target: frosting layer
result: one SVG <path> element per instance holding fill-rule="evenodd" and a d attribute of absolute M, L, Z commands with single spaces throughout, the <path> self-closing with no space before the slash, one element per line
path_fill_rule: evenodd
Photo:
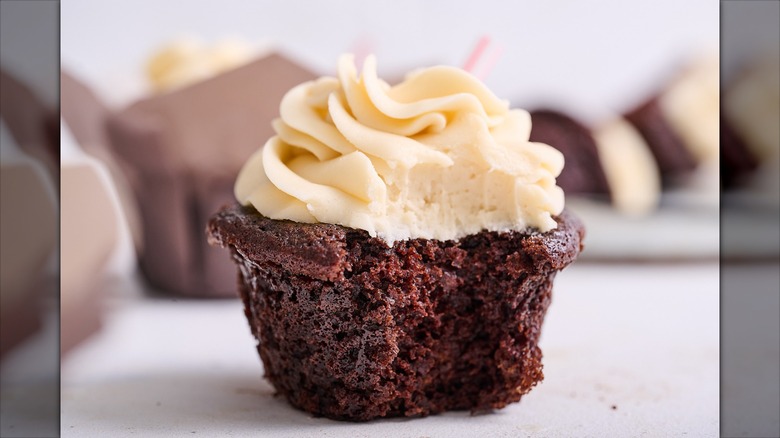
<path fill-rule="evenodd" d="M 659 169 L 653 155 L 641 134 L 626 119 L 615 117 L 595 129 L 593 134 L 599 153 L 599 157 L 610 187 L 614 206 L 622 213 L 633 216 L 641 216 L 652 212 L 659 204 L 661 192 L 661 181 Z"/>
<path fill-rule="evenodd" d="M 269 218 L 308 222 L 332 223 L 362 229 L 389 242 L 413 238 L 449 240 L 486 230 L 501 231 L 534 227 L 544 232 L 557 226 L 552 217 L 563 211 L 564 193 L 554 182 L 563 167 L 563 154 L 548 145 L 528 141 L 532 123 L 528 111 L 513 109 L 473 76 L 455 67 L 440 66 L 414 71 L 401 83 L 392 87 L 377 77 L 376 59 L 369 55 L 359 76 L 352 55 L 343 55 L 339 61 L 337 78 L 325 77 L 301 84 L 288 92 L 280 104 L 280 119 L 274 120 L 275 135 L 247 161 L 236 182 L 235 195 L 240 203 L 252 206 Z"/>
<path fill-rule="evenodd" d="M 244 64 L 252 58 L 253 54 L 249 45 L 238 39 L 226 39 L 209 46 L 195 39 L 187 38 L 182 38 L 167 45 L 154 54 L 148 62 L 147 69 L 147 77 L 157 92 L 164 92 L 195 83 Z"/>
<path fill-rule="evenodd" d="M 719 107 L 720 91 L 720 66 L 718 56 L 703 58 L 691 65 L 678 77 L 671 84 L 668 89 L 660 96 L 659 102 L 665 115 L 670 123 L 698 162 L 718 161 L 720 154 Z"/>

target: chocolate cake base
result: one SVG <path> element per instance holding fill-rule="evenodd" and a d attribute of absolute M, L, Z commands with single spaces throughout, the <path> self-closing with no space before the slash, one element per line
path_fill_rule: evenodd
<path fill-rule="evenodd" d="M 557 218 L 558 228 L 546 233 L 484 232 L 455 241 L 415 239 L 395 243 L 392 247 L 362 231 L 329 224 L 304 224 L 265 218 L 250 207 L 223 208 L 208 224 L 210 243 L 229 248 L 239 268 L 239 289 L 268 379 L 294 406 L 319 416 L 345 420 L 363 421 L 381 417 L 424 416 L 450 410 L 480 411 L 500 408 L 517 401 L 542 379 L 542 354 L 537 344 L 556 272 L 571 263 L 582 249 L 583 225 L 567 212 Z"/>

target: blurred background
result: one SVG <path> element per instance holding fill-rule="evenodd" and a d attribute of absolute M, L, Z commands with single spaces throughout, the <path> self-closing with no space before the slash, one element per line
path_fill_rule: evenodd
<path fill-rule="evenodd" d="M 482 57 L 479 75 L 497 95 L 524 109 L 555 109 L 593 130 L 664 92 L 678 76 L 704 59 L 714 60 L 711 77 L 718 77 L 719 5 L 709 1 L 656 3 L 608 1 L 507 4 L 500 2 L 383 2 L 367 5 L 357 2 L 315 4 L 310 2 L 258 3 L 187 2 L 183 1 L 115 3 L 73 0 L 62 7 L 62 68 L 90 88 L 111 111 L 120 111 L 140 99 L 155 95 L 155 87 L 146 70 L 153 57 L 169 49 L 168 55 L 218 47 L 230 40 L 233 57 L 243 50 L 253 53 L 248 58 L 277 51 L 315 75 L 334 74 L 337 55 L 346 52 L 377 54 L 380 75 L 393 83 L 411 69 L 436 64 L 464 66 L 482 37 L 491 39 Z M 609 193 L 595 193 L 608 201 L 578 207 L 590 226 L 589 251 L 584 255 L 593 259 L 677 257 L 718 258 L 718 178 L 711 166 L 702 166 L 682 183 L 663 186 L 670 195 L 661 199 L 659 175 L 651 175 L 644 192 L 635 196 L 647 198 L 639 214 L 615 215 L 616 209 L 600 208 L 609 205 Z M 649 227 L 652 233 L 636 234 L 635 227 Z M 661 202 L 677 208 L 655 209 Z M 638 170 L 659 174 L 658 168 Z M 732 71 L 741 60 L 732 59 Z"/>
<path fill-rule="evenodd" d="M 119 103 L 143 93 L 142 68 L 152 53 L 179 36 L 192 35 L 210 44 L 225 37 L 239 37 L 254 46 L 272 44 L 319 73 L 334 73 L 336 58 L 343 52 L 371 49 L 378 55 L 380 75 L 387 77 L 422 66 L 440 63 L 462 66 L 479 38 L 486 34 L 505 49 L 485 81 L 497 95 L 507 99 L 527 101 L 557 98 L 582 111 L 582 117 L 596 117 L 595 112 L 621 109 L 658 84 L 660 78 L 691 57 L 718 50 L 719 6 L 707 1 L 694 1 L 683 4 L 639 2 L 629 5 L 619 1 L 602 0 L 591 2 L 562 1 L 549 5 L 532 1 L 513 6 L 496 0 L 483 3 L 460 1 L 379 1 L 368 5 L 349 1 L 322 3 L 303 1 L 284 2 L 235 2 L 141 1 L 126 3 L 74 0 L 62 4 L 62 63 L 99 89 L 110 101 Z"/>
<path fill-rule="evenodd" d="M 734 403 L 723 403 L 723 427 L 745 436 L 778 430 L 770 373 L 778 364 L 776 315 L 766 313 L 777 306 L 775 270 L 780 252 L 780 232 L 777 227 L 780 160 L 777 131 L 778 2 L 630 1 L 611 0 L 539 2 L 470 1 L 280 2 L 153 0 L 116 1 L 66 0 L 59 5 L 61 69 L 41 67 L 44 57 L 28 54 L 52 52 L 51 23 L 56 22 L 57 2 L 38 2 L 42 29 L 25 24 L 23 2 L 3 1 L 3 164 L 32 169 L 42 193 L 59 192 L 62 204 L 40 201 L 41 208 L 60 212 L 61 237 L 40 235 L 36 253 L 25 266 L 45 279 L 61 268 L 60 294 L 45 292 L 42 307 L 50 312 L 9 347 L 3 363 L 4 398 L 3 414 L 28 419 L 7 406 L 25 406 L 26 382 L 52 381 L 59 356 L 35 375 L 36 352 L 51 347 L 59 304 L 61 319 L 62 435 L 101 436 L 117 429 L 161 434 L 180 432 L 183 421 L 206 435 L 232 427 L 239 431 L 260 421 L 248 413 L 225 415 L 234 425 L 211 421 L 213 412 L 195 399 L 252 413 L 259 403 L 272 416 L 285 418 L 278 430 L 293 435 L 303 420 L 265 400 L 272 389 L 255 381 L 261 373 L 234 286 L 235 272 L 226 252 L 208 247 L 203 229 L 210 215 L 231 199 L 235 173 L 249 154 L 263 143 L 283 92 L 302 80 L 334 73 L 339 54 L 377 55 L 379 75 L 394 84 L 411 69 L 438 64 L 468 67 L 498 96 L 532 112 L 538 141 L 546 139 L 542 125 L 573 134 L 547 140 L 565 153 L 569 173 L 558 180 L 567 192 L 567 206 L 583 218 L 587 228 L 586 249 L 579 262 L 562 275 L 557 288 L 576 291 L 560 295 L 551 311 L 545 351 L 562 358 L 586 344 L 595 353 L 589 362 L 571 361 L 564 373 L 592 376 L 577 383 L 580 396 L 569 423 L 559 421 L 547 436 L 604 432 L 605 423 L 634 435 L 652 418 L 663 422 L 669 434 L 680 434 L 675 425 L 703 432 L 718 430 L 718 320 L 731 320 L 720 312 L 719 286 L 734 286 L 724 300 L 741 303 L 732 324 L 743 329 L 723 338 L 744 358 L 765 357 L 723 365 L 739 381 L 729 393 Z M 604 376 L 615 369 L 640 373 L 647 386 L 663 387 L 694 379 L 693 392 L 638 400 L 635 391 L 618 391 L 615 399 L 639 409 L 616 420 L 593 421 L 591 430 L 577 429 L 578 420 L 603 415 L 588 409 L 603 401 Z M 625 358 L 636 342 L 695 352 L 687 374 L 641 354 Z M 9 88 L 35 102 L 33 138 L 19 134 L 18 106 L 6 106 Z M 547 371 L 550 390 L 534 399 L 541 415 L 557 410 L 555 360 Z M 570 330 L 605 305 L 612 310 L 597 323 L 586 319 L 579 346 L 572 344 Z M 10 243 L 9 234 L 42 226 L 21 218 L 20 225 L 3 230 L 4 254 L 26 244 Z M 3 290 L 3 306 L 41 287 L 29 282 Z M 18 180 L 3 187 L 4 225 L 13 197 L 5 187 L 32 187 Z M 636 336 L 617 341 L 601 332 L 617 325 Z M 688 294 L 670 312 L 653 305 L 682 293 Z M 768 323 L 750 328 L 737 322 L 758 314 Z M 3 281 L 22 270 L 3 261 Z M 662 318 L 676 333 L 650 330 Z M 720 266 L 737 266 L 734 274 L 720 281 Z M 763 405 L 746 418 L 739 407 Z M 49 325 L 48 344 L 37 340 Z M 249 387 L 255 398 L 236 397 Z M 673 410 L 688 407 L 682 421 Z M 6 420 L 2 436 L 14 436 Z"/>

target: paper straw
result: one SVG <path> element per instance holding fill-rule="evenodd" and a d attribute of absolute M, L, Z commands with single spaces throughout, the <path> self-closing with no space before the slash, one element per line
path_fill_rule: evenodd
<path fill-rule="evenodd" d="M 487 36 L 482 36 L 478 41 L 464 65 L 463 69 L 470 73 L 479 79 L 484 80 L 492 70 L 503 53 L 503 47 L 494 45 L 493 50 L 486 56 L 488 48 L 491 44 L 491 39 Z"/>
<path fill-rule="evenodd" d="M 482 67 L 478 74 L 474 75 L 481 80 L 484 81 L 493 69 L 497 63 L 504 51 L 504 47 L 499 45 L 500 46 L 496 46 L 482 64 Z"/>
<path fill-rule="evenodd" d="M 462 68 L 468 72 L 473 73 L 474 68 L 483 54 L 487 47 L 490 43 L 490 38 L 487 36 L 482 36 L 478 41 L 467 60 Z"/>

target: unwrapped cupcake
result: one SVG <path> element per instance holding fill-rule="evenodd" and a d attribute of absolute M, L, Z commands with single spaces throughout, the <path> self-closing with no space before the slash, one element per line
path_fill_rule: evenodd
<path fill-rule="evenodd" d="M 319 416 L 359 421 L 382 417 L 423 416 L 450 410 L 486 411 L 516 402 L 542 379 L 542 354 L 537 344 L 556 273 L 572 262 L 582 249 L 583 225 L 564 209 L 564 194 L 554 180 L 563 168 L 563 154 L 546 144 L 530 142 L 531 119 L 527 111 L 512 109 L 469 73 L 447 65 L 418 70 L 394 87 L 377 78 L 376 58 L 368 56 L 359 75 L 352 57 L 346 54 L 339 61 L 337 78 L 326 77 L 300 84 L 283 96 L 274 135 L 246 162 L 235 184 L 236 205 L 225 207 L 211 219 L 207 231 L 211 244 L 229 248 L 239 269 L 239 289 L 268 379 L 292 405 Z"/>

